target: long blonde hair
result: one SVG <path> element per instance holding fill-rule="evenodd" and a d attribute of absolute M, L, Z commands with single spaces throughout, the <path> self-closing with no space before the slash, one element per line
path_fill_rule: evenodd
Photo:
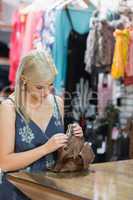
<path fill-rule="evenodd" d="M 48 53 L 47 51 L 41 50 L 34 50 L 30 52 L 26 55 L 26 56 L 22 58 L 21 62 L 16 75 L 15 91 L 14 92 L 15 106 L 17 110 L 23 114 L 26 119 L 27 117 L 25 110 L 24 101 L 22 101 L 22 87 L 24 87 L 24 84 L 21 79 L 22 75 L 26 80 L 31 82 L 33 83 L 37 83 L 41 81 L 47 81 L 53 82 L 57 73 L 57 71 L 52 59 L 52 58 Z M 23 89 L 26 94 L 25 88 L 23 88 Z"/>

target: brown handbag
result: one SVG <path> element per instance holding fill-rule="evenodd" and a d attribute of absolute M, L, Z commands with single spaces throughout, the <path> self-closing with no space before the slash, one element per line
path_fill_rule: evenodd
<path fill-rule="evenodd" d="M 73 124 L 69 124 L 68 127 L 66 134 L 68 135 L 68 141 L 67 146 L 59 149 L 58 152 L 58 157 L 57 162 L 54 168 L 53 167 L 53 171 L 58 172 L 71 172 L 84 170 L 88 170 L 89 168 L 89 164 L 93 162 L 95 157 L 94 153 L 91 147 L 87 141 L 86 143 L 83 137 L 76 137 L 73 133 Z"/>

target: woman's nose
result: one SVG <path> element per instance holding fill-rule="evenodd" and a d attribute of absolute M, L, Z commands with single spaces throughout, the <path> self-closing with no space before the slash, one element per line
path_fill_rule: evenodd
<path fill-rule="evenodd" d="M 47 96 L 48 95 L 50 91 L 48 87 L 46 90 L 46 87 L 43 91 L 42 89 L 42 96 Z"/>

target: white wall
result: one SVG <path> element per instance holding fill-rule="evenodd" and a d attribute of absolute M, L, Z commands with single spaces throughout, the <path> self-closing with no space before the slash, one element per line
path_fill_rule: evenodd
<path fill-rule="evenodd" d="M 107 8 L 111 8 L 109 9 L 113 10 L 117 9 L 118 6 L 121 1 L 122 0 L 92 0 L 90 1 L 96 5 L 96 6 L 100 6 L 105 9 Z"/>

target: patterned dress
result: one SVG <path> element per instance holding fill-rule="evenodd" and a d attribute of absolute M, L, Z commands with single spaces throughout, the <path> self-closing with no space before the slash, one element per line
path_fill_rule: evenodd
<path fill-rule="evenodd" d="M 34 122 L 31 119 L 27 126 L 24 121 L 22 116 L 17 112 L 16 113 L 16 125 L 15 123 L 16 129 L 15 148 L 15 152 L 18 153 L 30 150 L 40 146 L 44 144 L 54 135 L 58 133 L 63 133 L 64 131 L 63 123 L 57 102 L 55 96 L 54 97 L 54 111 L 45 132 Z M 1 172 L 0 179 L 0 200 L 29 200 L 29 198 L 28 198 L 23 194 L 15 187 L 10 183 L 7 181 L 6 177 L 6 173 L 2 174 Z M 55 152 L 43 157 L 24 169 L 18 170 L 20 171 L 33 172 L 41 171 L 45 171 L 46 169 L 54 164 L 56 160 L 56 152 Z"/>

